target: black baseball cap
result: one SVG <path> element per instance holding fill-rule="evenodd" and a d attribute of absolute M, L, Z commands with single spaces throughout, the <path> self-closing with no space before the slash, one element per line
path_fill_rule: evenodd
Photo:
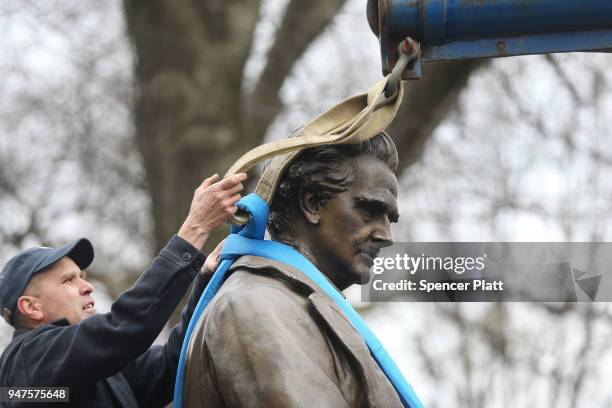
<path fill-rule="evenodd" d="M 60 248 L 36 247 L 25 250 L 12 257 L 4 267 L 0 273 L 0 311 L 3 317 L 9 324 L 13 325 L 14 321 L 14 314 L 18 298 L 22 295 L 29 282 L 36 273 L 41 272 L 51 266 L 62 258 L 66 256 L 70 258 L 83 270 L 91 264 L 94 258 L 94 251 L 91 242 L 85 238 L 80 238 Z"/>

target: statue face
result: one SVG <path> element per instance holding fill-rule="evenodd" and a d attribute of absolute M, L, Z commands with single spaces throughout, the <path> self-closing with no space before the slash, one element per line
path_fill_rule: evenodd
<path fill-rule="evenodd" d="M 353 284 L 366 284 L 370 278 L 370 269 L 381 248 L 392 244 L 390 224 L 398 220 L 397 195 L 397 179 L 391 170 L 381 161 L 371 157 L 361 157 L 346 164 L 353 167 L 355 177 L 352 186 L 347 191 L 337 194 L 333 198 L 318 209 L 314 231 L 310 244 L 310 252 L 316 266 L 341 290 Z"/>

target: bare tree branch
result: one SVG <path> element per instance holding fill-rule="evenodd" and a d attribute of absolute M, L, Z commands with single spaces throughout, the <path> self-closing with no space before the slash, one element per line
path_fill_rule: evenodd
<path fill-rule="evenodd" d="M 546 54 L 545 59 L 555 71 L 568 92 L 570 93 L 576 103 L 578 104 L 586 102 L 583 99 L 574 84 L 574 83 L 565 72 L 562 67 L 560 62 L 551 54 Z"/>
<path fill-rule="evenodd" d="M 475 70 L 484 65 L 484 61 L 476 60 L 470 61 L 433 63 L 425 66 L 422 80 L 407 83 L 403 104 L 390 130 L 396 141 L 398 149 L 401 153 L 398 169 L 398 174 L 408 166 L 416 162 L 422 155 L 424 147 L 434 129 L 456 105 L 460 93 L 466 84 L 470 76 Z"/>
<path fill-rule="evenodd" d="M 245 100 L 245 122 L 251 132 L 263 135 L 268 127 L 283 108 L 279 95 L 280 89 L 296 63 L 310 44 L 316 39 L 332 20 L 347 0 L 291 0 L 287 7 L 286 13 L 277 33 L 275 42 L 269 52 L 266 65 L 252 93 Z"/>

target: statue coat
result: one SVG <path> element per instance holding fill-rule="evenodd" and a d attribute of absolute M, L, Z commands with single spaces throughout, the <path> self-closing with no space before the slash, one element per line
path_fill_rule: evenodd
<path fill-rule="evenodd" d="M 393 387 L 372 357 L 364 341 L 337 305 L 311 281 L 295 268 L 269 259 L 253 256 L 242 256 L 231 267 L 232 273 L 199 320 L 188 348 L 184 393 L 185 406 L 189 408 L 252 407 L 383 407 L 387 408 L 402 407 L 399 397 Z"/>

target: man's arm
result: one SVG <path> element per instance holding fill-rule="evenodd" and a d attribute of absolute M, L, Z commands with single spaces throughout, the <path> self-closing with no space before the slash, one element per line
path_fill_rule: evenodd
<path fill-rule="evenodd" d="M 252 290 L 244 290 L 227 293 L 218 301 L 195 337 L 192 353 L 187 364 L 192 366 L 187 381 L 187 406 L 222 404 L 233 407 L 311 407 L 315 406 L 347 407 L 347 400 L 335 370 L 342 369 L 349 370 L 344 361 L 334 361 L 337 357 L 328 340 L 309 313 L 307 299 L 301 299 L 275 287 L 262 286 Z"/>
<path fill-rule="evenodd" d="M 95 315 L 73 325 L 67 323 L 41 326 L 28 334 L 11 364 L 25 369 L 28 385 L 80 386 L 94 383 L 119 372 L 149 348 L 160 332 L 204 262 L 204 255 L 199 251 L 211 230 L 221 225 L 235 210 L 235 204 L 239 197 L 238 193 L 246 176 L 239 174 L 217 182 L 218 176 L 209 177 L 196 191 L 189 214 L 178 235 L 174 236 L 132 288 L 125 292 L 113 303 L 110 313 Z"/>
<path fill-rule="evenodd" d="M 219 263 L 219 257 L 223 242 L 221 242 L 207 259 L 202 272 L 196 278 L 190 295 L 186 305 L 181 314 L 181 321 L 172 330 L 165 346 L 153 346 L 144 354 L 135 361 L 127 366 L 123 373 L 126 379 L 130 385 L 139 405 L 143 407 L 165 407 L 172 399 L 177 368 L 182 345 L 186 331 L 196 306 L 204 290 L 211 278 Z"/>

